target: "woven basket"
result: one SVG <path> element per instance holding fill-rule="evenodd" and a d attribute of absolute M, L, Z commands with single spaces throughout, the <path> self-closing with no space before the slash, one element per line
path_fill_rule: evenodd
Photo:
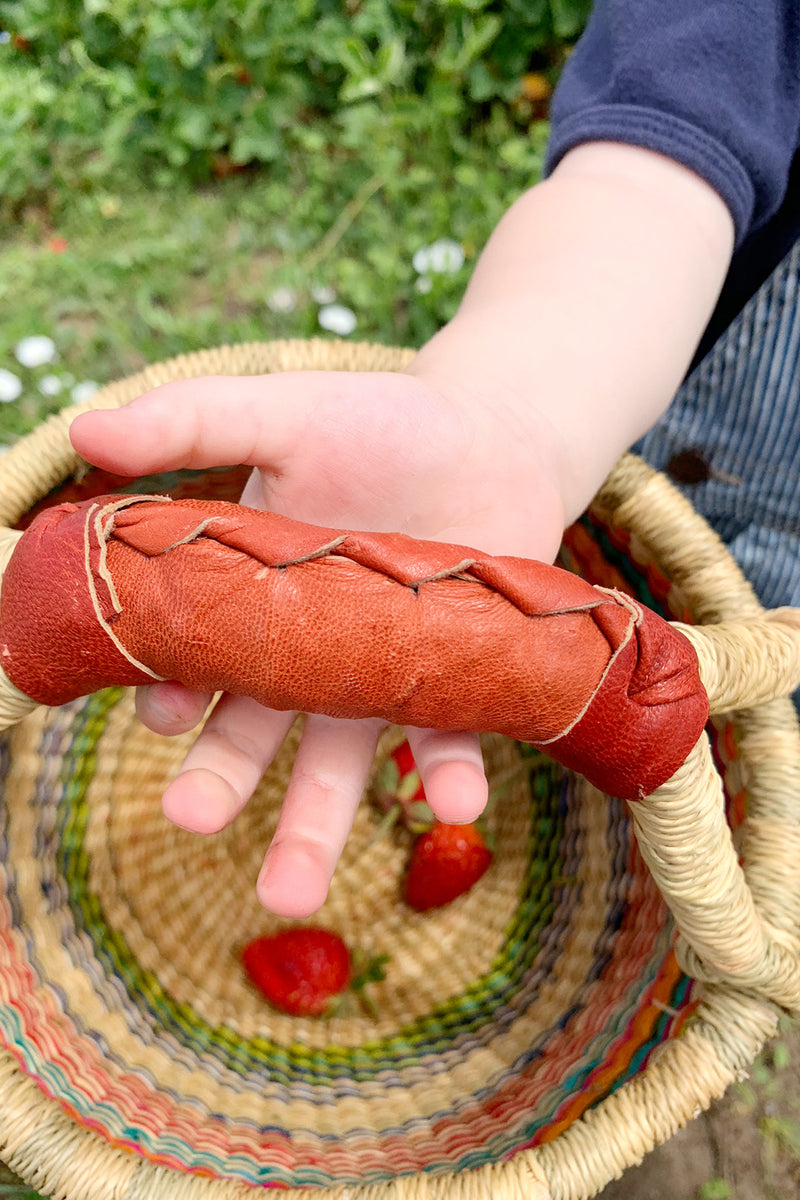
<path fill-rule="evenodd" d="M 243 816 L 216 838 L 195 838 L 163 820 L 159 797 L 186 750 L 187 739 L 161 740 L 136 722 L 130 694 L 115 688 L 54 710 L 37 710 L 5 736 L 2 752 L 5 800 L 0 831 L 0 1156 L 41 1192 L 71 1200 L 232 1200 L 265 1185 L 289 1188 L 289 1195 L 391 1200 L 415 1197 L 576 1200 L 593 1195 L 718 1097 L 749 1065 L 785 1010 L 800 1007 L 800 830 L 800 733 L 788 694 L 800 679 L 800 619 L 790 610 L 766 615 L 720 541 L 664 479 L 630 456 L 618 465 L 585 518 L 564 537 L 563 562 L 594 582 L 628 591 L 680 626 L 696 647 L 715 719 L 684 767 L 649 799 L 626 807 L 529 748 L 492 735 L 484 740 L 491 781 L 505 793 L 492 812 L 496 862 L 476 887 L 447 908 L 423 916 L 404 908 L 398 893 L 407 847 L 377 831 L 369 804 L 363 806 L 320 920 L 368 952 L 390 954 L 387 979 L 373 988 L 378 1012 L 316 1021 L 277 1014 L 249 987 L 238 960 L 244 942 L 279 926 L 255 901 L 254 883 L 296 744 L 291 738 Z M 411 357 L 401 350 L 326 342 L 283 342 L 207 351 L 173 360 L 101 391 L 89 406 L 117 406 L 159 383 L 204 374 L 250 374 L 291 369 L 399 370 Z M 80 468 L 66 436 L 75 408 L 50 420 L 0 461 L 0 524 L 11 527 Z M 141 491 L 200 491 L 234 499 L 240 476 L 218 473 L 142 481 Z M 104 492 L 115 482 L 92 473 L 72 490 Z"/>

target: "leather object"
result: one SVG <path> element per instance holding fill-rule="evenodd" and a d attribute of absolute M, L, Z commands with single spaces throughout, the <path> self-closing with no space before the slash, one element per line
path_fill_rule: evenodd
<path fill-rule="evenodd" d="M 498 732 L 536 745 L 607 793 L 630 800 L 646 795 L 673 775 L 700 736 L 709 711 L 693 648 L 675 628 L 624 594 L 591 585 L 561 568 L 519 558 L 492 557 L 462 546 L 420 541 L 398 534 L 371 534 L 319 528 L 231 503 L 134 496 L 105 496 L 91 501 L 60 504 L 41 513 L 22 536 L 8 564 L 0 596 L 0 647 L 5 675 L 24 693 L 42 704 L 57 705 L 109 685 L 137 685 L 159 678 L 178 680 L 197 691 L 246 694 L 271 707 L 351 718 L 378 716 L 401 725 Z"/>

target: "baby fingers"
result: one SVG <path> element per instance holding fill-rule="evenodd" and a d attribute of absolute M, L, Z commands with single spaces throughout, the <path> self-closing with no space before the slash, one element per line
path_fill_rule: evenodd
<path fill-rule="evenodd" d="M 176 777 L 166 790 L 162 800 L 163 812 L 174 823 L 195 833 L 215 833 L 229 825 L 244 807 L 286 736 L 295 718 L 295 713 L 269 710 L 249 698 L 226 696 L 218 704 L 189 752 Z"/>
<path fill-rule="evenodd" d="M 346 721 L 320 716 L 308 716 L 274 838 L 264 861 L 257 888 L 260 901 L 267 908 L 284 917 L 305 918 L 317 910 L 326 898 L 331 879 L 349 833 L 357 807 L 367 784 L 382 723 L 376 720 Z"/>
<path fill-rule="evenodd" d="M 449 732 L 410 728 L 405 731 L 418 768 L 429 806 L 440 821 L 451 824 L 464 824 L 473 822 L 484 811 L 488 798 L 488 785 L 484 769 L 480 743 L 477 735 L 463 732 Z"/>

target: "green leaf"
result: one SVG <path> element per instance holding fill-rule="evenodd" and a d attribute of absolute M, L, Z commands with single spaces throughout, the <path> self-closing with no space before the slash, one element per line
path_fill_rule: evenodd
<path fill-rule="evenodd" d="M 468 61 L 474 60 L 494 41 L 502 26 L 502 20 L 500 16 L 495 14 L 484 14 L 475 20 L 474 26 L 466 38 L 464 44 L 464 52 L 468 57 Z"/>
<path fill-rule="evenodd" d="M 453 9 L 461 9 L 468 12 L 477 13 L 486 7 L 492 0 L 445 0 L 447 6 Z"/>
<path fill-rule="evenodd" d="M 212 121 L 209 113 L 192 107 L 184 111 L 177 122 L 175 128 L 176 136 L 189 145 L 199 148 L 209 144 L 212 132 Z"/>
<path fill-rule="evenodd" d="M 384 762 L 380 770 L 379 778 L 382 787 L 386 792 L 392 796 L 396 796 L 400 780 L 399 770 L 396 762 L 391 755 Z"/>
<path fill-rule="evenodd" d="M 393 83 L 399 80 L 404 70 L 406 62 L 406 55 L 404 43 L 398 38 L 393 38 L 380 47 L 375 56 L 375 67 L 377 75 L 386 83 Z"/>
<path fill-rule="evenodd" d="M 697 1193 L 698 1200 L 730 1200 L 733 1195 L 733 1190 L 730 1184 L 725 1180 L 721 1178 L 714 1178 L 707 1181 L 700 1186 Z"/>
<path fill-rule="evenodd" d="M 352 79 L 344 83 L 340 91 L 339 96 L 343 103 L 354 103 L 378 95 L 381 91 L 381 83 L 377 78 L 370 76 L 364 76 Z"/>
<path fill-rule="evenodd" d="M 338 59 L 342 66 L 352 74 L 358 77 L 368 76 L 373 68 L 373 60 L 364 42 L 360 38 L 348 37 L 340 40 L 337 47 Z"/>
<path fill-rule="evenodd" d="M 554 31 L 557 38 L 566 40 L 577 37 L 587 21 L 592 5 L 592 0 L 550 0 L 552 10 Z"/>
<path fill-rule="evenodd" d="M 406 773 L 400 780 L 395 793 L 400 800 L 411 800 L 421 787 L 421 778 L 418 770 L 414 769 Z"/>
<path fill-rule="evenodd" d="M 800 1159 L 800 1125 L 795 1121 L 788 1118 L 775 1116 L 768 1116 L 760 1119 L 758 1123 L 758 1128 L 764 1137 L 791 1154 L 796 1158 Z"/>
<path fill-rule="evenodd" d="M 772 1048 L 772 1059 L 774 1068 L 779 1071 L 784 1070 L 791 1064 L 791 1057 L 789 1049 L 785 1042 L 776 1042 Z"/>
<path fill-rule="evenodd" d="M 277 130 L 268 124 L 267 118 L 262 120 L 258 115 L 253 115 L 244 121 L 240 130 L 231 142 L 230 155 L 234 163 L 247 163 L 252 161 L 271 162 L 279 158 L 283 149 L 283 142 Z"/>
<path fill-rule="evenodd" d="M 498 94 L 498 82 L 494 74 L 490 71 L 485 62 L 481 60 L 473 64 L 469 72 L 469 92 L 470 98 L 478 103 L 482 103 Z"/>
<path fill-rule="evenodd" d="M 435 823 L 435 815 L 426 801 L 416 801 L 409 805 L 406 814 L 406 825 L 412 833 L 420 834 L 429 831 Z"/>

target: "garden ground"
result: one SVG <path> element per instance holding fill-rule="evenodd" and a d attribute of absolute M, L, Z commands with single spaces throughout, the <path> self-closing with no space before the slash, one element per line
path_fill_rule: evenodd
<path fill-rule="evenodd" d="M 641 1165 L 626 1172 L 622 1179 L 609 1185 L 602 1193 L 602 1200 L 796 1200 L 800 1192 L 800 1032 L 787 1022 L 780 1036 L 755 1063 L 748 1080 L 731 1088 L 724 1098 L 647 1157 Z"/>

